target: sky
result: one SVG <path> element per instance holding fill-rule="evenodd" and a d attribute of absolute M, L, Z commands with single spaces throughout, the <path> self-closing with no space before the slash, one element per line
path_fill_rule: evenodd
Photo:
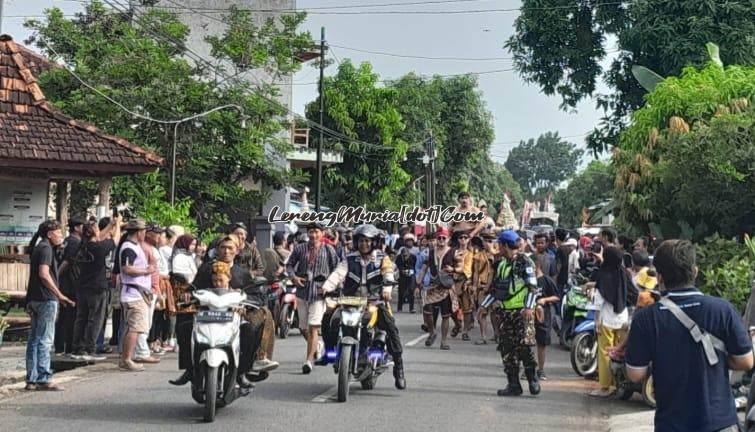
<path fill-rule="evenodd" d="M 444 75 L 494 71 L 513 68 L 511 60 L 481 61 L 434 60 L 389 56 L 360 52 L 355 50 L 376 51 L 411 56 L 470 58 L 506 58 L 511 56 L 502 45 L 513 33 L 517 11 L 462 14 L 369 14 L 349 15 L 327 14 L 322 12 L 371 11 L 461 11 L 493 9 L 516 9 L 521 5 L 519 0 L 464 0 L 451 3 L 347 9 L 311 10 L 303 29 L 310 31 L 314 39 L 319 40 L 321 26 L 326 28 L 326 41 L 331 47 L 331 58 L 342 61 L 348 58 L 357 64 L 368 60 L 382 79 L 396 78 L 410 72 L 426 75 Z M 559 110 L 560 97 L 544 95 L 536 85 L 528 85 L 513 71 L 477 75 L 487 108 L 494 118 L 495 141 L 491 148 L 491 159 L 503 163 L 508 153 L 519 141 L 537 137 L 544 132 L 554 131 L 583 148 L 586 133 L 592 130 L 601 116 L 591 100 L 582 101 L 572 113 Z M 44 9 L 55 5 L 68 14 L 83 10 L 83 0 L 4 0 L 2 32 L 10 34 L 19 43 L 31 34 L 23 25 L 23 16 L 41 15 Z M 314 68 L 305 66 L 294 78 L 293 110 L 303 115 L 305 104 L 316 98 L 318 73 Z M 297 5 L 300 9 L 384 3 L 415 3 L 419 0 L 298 0 Z M 326 76 L 335 73 L 336 65 L 326 70 Z M 582 167 L 591 159 L 586 155 Z M 607 50 L 614 48 L 608 40 Z M 606 91 L 601 83 L 598 91 Z M 604 61 L 604 66 L 610 62 L 610 58 Z"/>

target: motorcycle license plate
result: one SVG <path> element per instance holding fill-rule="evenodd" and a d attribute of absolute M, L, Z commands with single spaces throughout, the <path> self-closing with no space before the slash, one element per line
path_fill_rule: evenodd
<path fill-rule="evenodd" d="M 200 311 L 197 313 L 196 320 L 197 322 L 210 323 L 220 323 L 229 322 L 233 321 L 234 313 L 229 311 Z"/>

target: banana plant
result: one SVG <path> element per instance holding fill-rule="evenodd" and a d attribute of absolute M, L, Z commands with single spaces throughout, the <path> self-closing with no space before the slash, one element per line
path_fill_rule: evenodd
<path fill-rule="evenodd" d="M 631 69 L 632 74 L 642 87 L 649 92 L 652 92 L 657 86 L 659 84 L 665 80 L 665 78 L 648 68 L 640 65 L 634 65 Z M 720 58 L 720 51 L 718 46 L 711 42 L 709 42 L 705 45 L 711 61 L 720 67 L 724 66 Z"/>

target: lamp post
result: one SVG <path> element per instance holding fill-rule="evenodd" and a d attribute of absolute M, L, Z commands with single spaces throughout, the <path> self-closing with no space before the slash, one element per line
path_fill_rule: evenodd
<path fill-rule="evenodd" d="M 226 104 L 196 115 L 175 121 L 174 134 L 172 149 L 171 176 L 171 188 L 170 198 L 171 206 L 175 206 L 175 195 L 176 173 L 176 162 L 177 140 L 177 134 L 179 125 L 185 122 L 206 116 L 214 112 L 229 108 L 233 108 L 239 111 L 241 118 L 241 127 L 246 128 L 246 117 L 243 109 L 241 106 L 234 104 Z"/>

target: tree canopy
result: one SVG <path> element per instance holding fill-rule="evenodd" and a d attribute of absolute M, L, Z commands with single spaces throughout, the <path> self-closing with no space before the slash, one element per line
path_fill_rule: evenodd
<path fill-rule="evenodd" d="M 614 183 L 614 172 L 610 164 L 597 160 L 591 162 L 584 170 L 573 177 L 566 188 L 558 190 L 554 199 L 555 206 L 560 215 L 560 223 L 565 226 L 576 227 L 582 224 L 582 210 L 612 198 Z"/>
<path fill-rule="evenodd" d="M 574 174 L 581 160 L 584 151 L 577 148 L 575 144 L 566 141 L 559 137 L 557 132 L 547 132 L 536 139 L 521 141 L 519 145 L 511 150 L 504 165 L 509 171 L 515 180 L 521 187 L 527 199 L 535 199 L 544 198 L 555 191 L 558 186 Z"/>
<path fill-rule="evenodd" d="M 84 81 L 131 110 L 155 119 L 176 120 L 230 103 L 242 106 L 247 128 L 241 128 L 241 114 L 235 110 L 222 110 L 179 126 L 177 138 L 177 199 L 184 204 L 173 210 L 187 209 L 200 228 L 210 228 L 225 221 L 225 217 L 254 216 L 266 197 L 264 193 L 244 190 L 239 184 L 249 178 L 273 185 L 283 185 L 289 176 L 277 167 L 265 150 L 265 144 L 276 151 L 287 151 L 287 143 L 277 137 L 284 126 L 282 108 L 268 101 L 278 95 L 273 87 L 253 88 L 242 79 L 229 80 L 213 66 L 187 61 L 185 48 L 190 29 L 173 14 L 162 9 L 152 9 L 130 14 L 104 8 L 101 3 L 94 1 L 72 19 L 67 19 L 58 8 L 48 9 L 44 20 L 30 20 L 25 23 L 34 32 L 28 43 L 34 43 L 52 59 L 62 61 Z M 165 156 L 170 156 L 174 135 L 174 126 L 137 118 L 84 86 L 65 69 L 54 69 L 41 77 L 41 85 L 48 99 L 67 114 L 93 123 L 107 132 L 122 137 Z M 297 30 L 305 15 L 288 15 L 280 26 L 270 21 L 258 30 L 243 12 L 234 10 L 225 19 L 230 25 L 226 33 L 212 40 L 213 50 L 220 58 L 208 59 L 208 63 L 237 55 L 244 57 L 248 67 L 263 67 L 267 70 L 289 72 L 300 67 L 289 53 L 311 44 L 311 37 Z M 152 208 L 146 198 L 165 202 L 170 180 L 167 167 L 158 174 L 115 178 L 113 198 L 116 202 L 128 202 L 139 215 L 146 218 L 170 218 L 171 212 Z M 241 35 L 236 33 L 239 22 L 248 32 Z M 243 55 L 246 50 L 254 55 Z"/>
<path fill-rule="evenodd" d="M 514 64 L 526 81 L 539 85 L 547 95 L 561 95 L 563 109 L 572 109 L 581 101 L 597 95 L 597 107 L 605 112 L 605 116 L 588 139 L 589 146 L 597 153 L 617 144 L 619 132 L 628 125 L 628 115 L 643 105 L 643 90 L 631 74 L 631 66 L 638 65 L 647 67 L 663 76 L 676 76 L 688 65 L 701 67 L 708 59 L 700 48 L 710 41 L 721 46 L 724 64 L 755 65 L 755 9 L 749 1 L 680 1 L 646 0 L 627 2 L 612 2 L 588 0 L 575 3 L 567 0 L 523 0 L 521 12 L 515 23 L 515 34 L 504 44 L 514 57 Z M 596 95 L 596 86 L 601 78 L 610 87 L 610 93 Z M 606 70 L 600 64 L 608 55 L 618 51 L 618 55 Z M 614 40 L 617 46 L 608 46 L 606 42 Z"/>

